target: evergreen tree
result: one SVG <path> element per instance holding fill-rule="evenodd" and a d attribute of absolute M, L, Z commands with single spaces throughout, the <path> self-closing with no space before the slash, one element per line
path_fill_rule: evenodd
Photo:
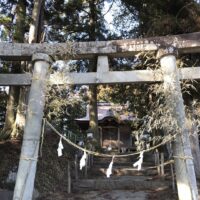
<path fill-rule="evenodd" d="M 157 0 L 144 0 L 140 1 L 122 0 L 123 4 L 130 13 L 134 13 L 137 18 L 138 22 L 137 33 L 138 31 L 138 36 L 142 37 L 175 34 L 188 33 L 198 31 L 200 30 L 199 22 L 200 16 L 199 17 L 200 8 L 197 2 L 193 0 L 177 0 L 175 1 L 171 0 L 167 1 Z"/>
<path fill-rule="evenodd" d="M 9 90 L 9 96 L 8 98 L 6 111 L 5 122 L 3 130 L 1 132 L 1 139 L 4 139 L 10 137 L 15 137 L 16 131 L 16 126 L 15 122 L 16 116 L 16 112 L 19 99 L 19 87 L 15 87 L 11 86 Z M 11 8 L 15 8 L 15 12 L 14 10 L 13 13 L 6 13 L 2 8 L 2 12 L 5 12 L 5 16 L 6 15 L 13 19 L 10 19 L 10 23 L 13 23 L 14 27 L 11 32 L 12 32 L 12 39 L 10 39 L 14 42 L 24 42 L 25 27 L 26 9 L 26 1 L 24 0 L 19 0 L 17 4 L 12 4 L 8 2 L 10 1 L 7 2 L 8 4 Z M 13 62 L 11 72 L 14 73 L 18 73 L 22 71 L 21 68 L 21 63 L 19 62 Z M 4 5 L 4 6 L 8 7 L 5 5 Z"/>

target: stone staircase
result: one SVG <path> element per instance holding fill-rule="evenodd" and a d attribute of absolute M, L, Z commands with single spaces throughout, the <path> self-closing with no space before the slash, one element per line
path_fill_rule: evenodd
<path fill-rule="evenodd" d="M 107 196 L 111 196 L 108 198 L 93 198 L 102 200 L 107 199 L 112 199 L 111 195 L 114 191 L 118 193 L 120 190 L 120 194 L 130 192 L 131 194 L 140 192 L 140 195 L 142 191 L 143 193 L 142 197 L 134 198 L 133 195 L 129 195 L 125 198 L 121 198 L 126 200 L 132 199 L 143 200 L 148 199 L 146 191 L 151 191 L 160 189 L 161 190 L 169 189 L 171 186 L 171 181 L 165 177 L 165 178 L 158 177 L 156 169 L 148 169 L 148 167 L 153 166 L 154 162 L 149 159 L 153 155 L 148 155 L 147 159 L 144 159 L 142 170 L 138 172 L 137 168 L 133 168 L 133 163 L 138 160 L 137 156 L 133 157 L 115 158 L 113 166 L 112 174 L 110 178 L 106 178 L 106 171 L 112 158 L 106 158 L 94 157 L 94 165 L 90 168 L 88 170 L 87 178 L 82 178 L 78 180 L 72 180 L 72 192 L 76 194 L 76 195 L 80 194 L 93 193 L 94 195 L 95 191 L 99 195 L 106 192 Z M 81 199 L 85 199 L 83 195 Z M 113 199 L 118 199 L 117 197 Z"/>

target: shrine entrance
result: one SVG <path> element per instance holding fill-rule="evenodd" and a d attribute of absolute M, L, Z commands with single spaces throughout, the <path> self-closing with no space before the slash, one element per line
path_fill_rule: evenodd
<path fill-rule="evenodd" d="M 172 107 L 172 114 L 177 120 L 180 130 L 180 134 L 177 134 L 174 144 L 174 155 L 178 193 L 180 200 L 198 200 L 198 192 L 194 167 L 189 140 L 189 136 L 185 124 L 185 112 L 181 90 L 180 80 L 191 79 L 200 79 L 200 67 L 193 68 L 189 67 L 187 68 L 177 69 L 176 62 L 177 53 L 181 54 L 188 53 L 200 53 L 200 32 L 195 33 L 186 34 L 173 36 L 146 38 L 131 40 L 102 41 L 90 42 L 81 42 L 57 44 L 40 44 L 0 43 L 0 59 L 5 60 L 32 61 L 34 67 L 33 74 L 0 74 L 0 85 L 4 85 L 31 86 L 29 98 L 28 108 L 25 128 L 19 166 L 13 199 L 18 200 L 31 200 L 33 191 L 41 132 L 41 128 L 45 98 L 45 89 L 47 82 L 52 85 L 67 84 L 78 85 L 87 84 L 108 84 L 131 83 L 148 83 L 163 82 L 163 91 L 166 97 L 174 100 Z M 160 61 L 160 69 L 156 70 L 143 70 L 121 71 L 109 71 L 109 57 L 130 57 L 139 52 L 157 52 L 157 57 Z M 66 73 L 65 75 L 55 79 L 55 75 L 49 75 L 49 71 L 52 61 L 51 57 L 65 59 L 88 59 L 97 58 L 97 72 L 81 73 Z M 112 145 L 116 145 L 119 138 L 108 129 L 107 132 L 109 136 L 102 136 L 109 141 L 109 137 L 113 137 Z M 114 129 L 115 134 L 117 129 Z"/>

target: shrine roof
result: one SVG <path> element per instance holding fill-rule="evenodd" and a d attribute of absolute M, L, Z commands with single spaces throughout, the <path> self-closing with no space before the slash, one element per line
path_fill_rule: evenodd
<path fill-rule="evenodd" d="M 129 112 L 126 111 L 126 105 L 116 105 L 108 103 L 98 103 L 98 121 L 101 121 L 105 119 L 106 118 L 114 118 L 118 120 L 116 121 L 131 121 L 135 119 L 135 115 L 134 117 L 133 113 Z M 87 106 L 86 116 L 81 118 L 76 119 L 76 121 L 85 122 L 89 121 L 89 106 Z"/>

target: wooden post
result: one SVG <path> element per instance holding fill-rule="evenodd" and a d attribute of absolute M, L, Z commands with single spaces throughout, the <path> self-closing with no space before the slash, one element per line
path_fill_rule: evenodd
<path fill-rule="evenodd" d="M 175 191 L 175 181 L 174 170 L 173 163 L 171 163 L 170 166 L 172 179 L 172 189 L 174 193 Z"/>
<path fill-rule="evenodd" d="M 88 155 L 86 158 L 86 162 L 84 172 L 84 177 L 86 180 L 87 176 L 88 164 Z"/>
<path fill-rule="evenodd" d="M 129 147 L 128 152 L 130 152 L 133 146 L 133 137 L 130 133 L 130 149 Z"/>
<path fill-rule="evenodd" d="M 185 112 L 181 90 L 181 86 L 180 86 L 176 63 L 175 50 L 172 46 L 168 48 L 159 50 L 158 55 L 160 58 L 161 69 L 163 73 L 164 85 L 164 91 L 166 99 L 169 105 L 169 109 L 171 110 L 174 121 L 175 119 L 180 130 L 180 132 L 177 136 L 173 145 L 173 150 L 175 161 L 175 165 L 176 179 L 178 192 L 179 200 L 198 200 L 198 193 L 193 161 L 192 157 L 188 131 L 185 125 Z"/>
<path fill-rule="evenodd" d="M 160 165 L 159 167 L 160 164 L 159 153 L 157 149 L 156 150 L 154 154 L 155 158 L 155 165 L 157 166 L 157 170 L 159 176 L 160 174 Z"/>
<path fill-rule="evenodd" d="M 26 122 L 25 126 L 22 146 L 17 176 L 14 192 L 13 200 L 32 200 L 32 196 L 34 187 L 34 183 L 36 171 L 36 167 L 38 158 L 38 153 L 40 140 L 43 112 L 45 101 L 45 95 L 47 78 L 50 64 L 51 61 L 48 55 L 42 53 L 38 53 L 33 55 L 32 60 L 34 61 L 34 65 L 33 78 L 30 91 Z"/>
<path fill-rule="evenodd" d="M 89 155 L 91 156 L 91 168 L 93 166 L 94 162 L 94 156 L 93 155 Z"/>
<path fill-rule="evenodd" d="M 70 165 L 70 161 L 68 161 L 67 168 L 67 172 L 68 184 L 67 191 L 69 195 L 71 192 L 71 172 Z"/>
<path fill-rule="evenodd" d="M 79 155 L 75 154 L 75 180 L 78 180 L 78 156 Z"/>
<path fill-rule="evenodd" d="M 90 154 L 88 154 L 87 159 L 88 157 L 87 161 L 87 165 L 89 169 L 91 166 L 91 162 L 90 164 L 91 158 Z"/>
<path fill-rule="evenodd" d="M 159 155 L 161 155 L 160 160 L 161 165 L 160 170 L 161 172 L 161 176 L 164 176 L 165 172 L 164 171 L 164 153 L 163 152 Z"/>
<path fill-rule="evenodd" d="M 99 126 L 99 129 L 100 133 L 99 131 L 100 135 L 100 146 L 103 147 L 103 137 L 102 139 L 103 135 L 102 132 L 102 128 L 103 127 Z"/>
<path fill-rule="evenodd" d="M 118 127 L 118 130 L 117 133 L 118 131 L 117 135 L 118 133 L 117 139 L 118 151 L 119 153 L 121 148 L 120 141 L 120 127 Z"/>

